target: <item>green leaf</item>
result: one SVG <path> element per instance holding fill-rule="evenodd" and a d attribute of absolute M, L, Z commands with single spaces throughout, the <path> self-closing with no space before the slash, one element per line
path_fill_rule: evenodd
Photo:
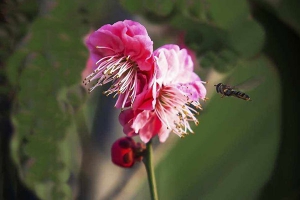
<path fill-rule="evenodd" d="M 168 16 L 170 14 L 174 7 L 174 1 L 172 0 L 145 0 L 144 3 L 145 8 L 149 11 L 159 16 Z"/>
<path fill-rule="evenodd" d="M 228 38 L 227 45 L 230 47 L 243 57 L 247 58 L 252 57 L 259 53 L 262 49 L 264 44 L 265 36 L 265 32 L 263 28 L 260 24 L 255 21 L 251 20 L 247 20 L 242 23 L 238 24 L 237 24 L 230 29 L 228 33 Z"/>
<path fill-rule="evenodd" d="M 203 1 L 193 0 L 188 1 L 184 0 L 178 0 L 177 7 L 177 9 L 181 11 L 182 12 L 184 16 L 188 16 L 199 20 L 202 22 L 209 22 L 208 10 L 207 8 L 208 4 L 207 3 Z"/>
<path fill-rule="evenodd" d="M 130 12 L 134 13 L 137 12 L 141 12 L 141 11 L 143 8 L 144 1 L 138 0 L 120 0 L 121 5 Z"/>
<path fill-rule="evenodd" d="M 81 3 L 75 2 L 69 0 L 63 3 L 58 3 L 51 9 L 47 10 L 47 15 L 39 17 L 31 26 L 30 36 L 24 43 L 22 48 L 14 53 L 8 60 L 7 72 L 15 93 L 15 97 L 12 115 L 14 130 L 14 137 L 12 143 L 12 153 L 26 184 L 29 188 L 35 190 L 40 199 L 45 199 L 53 197 L 61 197 L 58 199 L 71 199 L 71 189 L 68 184 L 68 180 L 71 172 L 78 171 L 78 166 L 74 166 L 75 162 L 70 158 L 70 151 L 74 151 L 74 145 L 64 141 L 73 134 L 72 138 L 78 139 L 76 129 L 72 132 L 69 128 L 74 122 L 73 115 L 81 109 L 85 101 L 86 92 L 80 86 L 81 79 L 80 75 L 85 66 L 85 62 L 87 58 L 87 50 L 84 46 L 82 40 L 83 36 L 82 32 L 88 30 L 85 26 L 81 24 L 81 17 L 78 13 L 78 9 Z M 67 106 L 67 110 L 62 109 L 62 104 Z M 75 144 L 79 145 L 77 141 L 73 141 Z"/>
<path fill-rule="evenodd" d="M 207 6 L 209 10 L 209 15 L 212 20 L 214 24 L 224 29 L 227 29 L 234 25 L 243 21 L 249 17 L 250 13 L 248 3 L 246 0 L 229 0 L 225 1 L 215 0 L 207 0 Z"/>
<path fill-rule="evenodd" d="M 261 6 L 268 7 L 265 5 L 269 5 L 273 8 L 268 9 L 271 10 L 280 19 L 288 26 L 293 29 L 297 32 L 298 36 L 300 36 L 300 12 L 299 14 L 300 1 L 296 0 L 287 0 L 269 1 L 265 0 L 263 1 L 259 0 L 255 0 L 255 3 L 259 4 Z"/>
<path fill-rule="evenodd" d="M 224 73 L 230 71 L 236 67 L 238 63 L 238 55 L 231 51 L 227 49 L 224 49 L 220 51 L 215 53 L 212 51 L 208 51 L 208 53 L 204 54 L 202 58 L 201 59 L 201 66 L 206 68 L 211 67 L 212 67 L 219 72 Z"/>

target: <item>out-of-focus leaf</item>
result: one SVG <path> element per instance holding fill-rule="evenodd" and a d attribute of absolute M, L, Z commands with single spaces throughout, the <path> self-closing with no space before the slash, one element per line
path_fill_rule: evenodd
<path fill-rule="evenodd" d="M 267 0 L 262 1 L 260 0 L 253 0 L 251 1 L 255 2 L 259 4 L 266 4 L 271 6 L 273 8 L 269 10 L 271 10 L 287 25 L 293 29 L 297 32 L 298 36 L 300 36 L 300 12 L 299 14 L 300 1 L 296 0 L 279 0 L 275 1 Z"/>
<path fill-rule="evenodd" d="M 163 17 L 167 16 L 171 13 L 174 8 L 175 4 L 175 1 L 173 0 L 160 0 L 162 1 L 156 0 L 144 0 L 140 1 L 136 0 L 120 0 L 121 3 L 124 8 L 131 12 L 144 13 L 151 14 L 151 16 L 157 15 L 155 16 L 158 17 Z"/>
<path fill-rule="evenodd" d="M 265 38 L 265 33 L 263 29 L 256 21 L 247 19 L 237 21 L 225 29 L 220 26 L 215 26 L 213 22 L 201 22 L 187 17 L 175 16 L 172 21 L 173 26 L 186 32 L 185 37 L 185 41 L 188 47 L 189 47 L 197 53 L 198 57 L 201 57 L 201 64 L 205 67 L 212 67 L 221 72 L 227 72 L 239 65 L 241 59 L 249 58 L 259 54 L 263 47 Z"/>
<path fill-rule="evenodd" d="M 222 41 L 222 34 L 226 35 L 225 34 L 224 32 L 215 28 L 205 25 L 200 25 L 200 23 L 197 27 L 197 30 L 188 32 L 186 38 L 187 38 L 187 42 L 191 47 L 191 48 L 195 49 L 198 55 L 200 55 L 209 50 L 218 51 L 224 47 L 224 45 Z"/>
<path fill-rule="evenodd" d="M 25 67 L 27 62 L 28 62 L 28 51 L 26 50 L 22 50 L 17 53 L 13 54 L 8 61 L 8 67 L 6 68 L 6 72 L 8 79 L 8 80 L 13 87 L 17 87 L 19 79 L 18 79 L 21 72 L 24 68 Z M 12 67 L 14 66 L 19 66 L 17 67 Z"/>
<path fill-rule="evenodd" d="M 177 9 L 178 9 L 182 12 L 184 16 L 189 16 L 189 17 L 197 19 L 203 22 L 207 22 L 210 20 L 208 15 L 209 11 L 207 8 L 208 8 L 208 5 L 206 1 L 190 0 L 191 1 L 182 0 L 178 0 L 177 3 Z"/>
<path fill-rule="evenodd" d="M 281 3 L 280 4 L 277 10 L 278 10 L 279 16 L 289 25 L 294 28 L 300 37 L 300 15 L 299 10 L 300 2 L 297 0 L 283 0 L 279 2 Z"/>
<path fill-rule="evenodd" d="M 121 5 L 130 12 L 141 12 L 141 11 L 143 8 L 144 1 L 138 0 L 120 0 Z"/>
<path fill-rule="evenodd" d="M 245 62 L 243 67 L 237 68 L 232 74 L 235 84 L 248 79 L 249 77 L 259 75 L 265 77 L 265 81 L 254 90 L 248 93 L 253 101 L 245 101 L 234 97 L 220 98 L 219 93 L 210 99 L 208 104 L 202 113 L 200 113 L 200 122 L 199 126 L 195 128 L 195 135 L 188 136 L 183 139 L 177 138 L 179 140 L 172 150 L 158 165 L 156 169 L 156 174 L 158 185 L 158 191 L 160 199 L 204 199 L 208 200 L 219 199 L 248 199 L 256 196 L 269 178 L 274 166 L 279 141 L 280 125 L 280 88 L 278 75 L 266 58 L 258 58 L 256 60 Z M 149 194 L 148 186 L 146 182 L 134 198 L 139 199 L 147 199 Z M 171 145 L 167 142 L 160 145 Z"/>
<path fill-rule="evenodd" d="M 82 38 L 88 29 L 86 25 L 82 25 L 81 16 L 78 12 L 81 2 L 66 1 L 64 2 L 59 2 L 47 11 L 46 15 L 38 18 L 32 25 L 28 38 L 20 48 L 8 61 L 7 70 L 9 80 L 15 93 L 15 100 L 13 108 L 12 117 L 14 128 L 14 135 L 12 143 L 12 151 L 13 157 L 27 186 L 34 190 L 41 199 L 71 199 L 72 193 L 68 183 L 70 176 L 76 166 L 76 161 L 70 158 L 69 151 L 73 151 L 74 147 L 65 140 L 72 138 L 78 138 L 76 128 L 71 133 L 69 128 L 74 122 L 74 116 L 81 108 L 85 100 L 86 93 L 80 86 L 81 79 L 80 75 L 85 66 L 85 61 L 87 57 L 87 51 L 83 44 Z M 78 142 L 74 141 L 73 142 L 78 145 Z"/>
<path fill-rule="evenodd" d="M 173 9 L 175 5 L 174 2 L 175 4 L 174 0 L 147 0 L 143 1 L 145 2 L 144 6 L 151 12 L 159 16 L 166 16 L 170 14 Z"/>
<path fill-rule="evenodd" d="M 261 25 L 255 21 L 251 20 L 248 20 L 236 25 L 231 27 L 228 33 L 228 38 L 227 45 L 237 52 L 240 56 L 248 58 L 254 56 L 259 53 L 262 49 L 264 44 L 265 37 L 265 33 Z"/>
<path fill-rule="evenodd" d="M 237 54 L 227 49 L 224 49 L 219 52 L 215 53 L 212 51 L 207 52 L 209 53 L 204 54 L 202 58 L 201 59 L 201 66 L 205 68 L 212 67 L 219 72 L 225 73 L 235 68 L 238 64 L 238 58 Z"/>
<path fill-rule="evenodd" d="M 248 2 L 245 0 L 229 0 L 225 1 L 213 0 L 207 0 L 207 7 L 209 10 L 210 16 L 214 24 L 222 28 L 227 29 L 236 24 L 241 22 L 248 18 L 250 14 L 249 9 Z"/>

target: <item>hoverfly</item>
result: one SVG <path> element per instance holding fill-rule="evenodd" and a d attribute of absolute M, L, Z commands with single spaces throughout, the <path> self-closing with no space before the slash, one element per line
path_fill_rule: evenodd
<path fill-rule="evenodd" d="M 232 87 L 229 85 L 228 85 L 221 83 L 214 85 L 216 88 L 217 93 L 223 94 L 222 95 L 221 97 L 227 96 L 229 97 L 231 96 L 239 98 L 247 101 L 251 101 L 250 96 L 245 93 L 240 91 L 240 89 L 247 90 L 251 89 L 259 85 L 262 81 L 262 79 L 258 78 L 251 78 L 253 79 L 248 79 L 248 80 L 238 85 Z"/>

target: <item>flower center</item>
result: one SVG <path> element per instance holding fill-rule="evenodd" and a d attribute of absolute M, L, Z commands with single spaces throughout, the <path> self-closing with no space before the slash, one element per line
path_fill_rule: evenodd
<path fill-rule="evenodd" d="M 107 96 L 114 93 L 114 98 L 119 94 L 124 94 L 122 107 L 124 107 L 129 97 L 131 100 L 131 105 L 136 97 L 137 73 L 138 69 L 137 65 L 134 61 L 130 60 L 130 56 L 118 55 L 113 55 L 111 56 L 107 56 L 102 58 L 96 62 L 97 68 L 89 75 L 84 79 L 83 83 L 86 85 L 95 80 L 99 80 L 92 87 L 87 90 L 91 93 L 96 87 L 101 86 L 107 83 L 112 82 L 111 87 L 107 90 L 103 92 Z"/>
<path fill-rule="evenodd" d="M 183 137 L 188 134 L 188 131 L 193 133 L 188 121 L 193 121 L 196 125 L 200 124 L 194 115 L 199 113 L 196 109 L 202 109 L 200 103 L 197 101 L 189 101 L 189 95 L 183 92 L 175 86 L 164 86 L 160 89 L 155 108 L 155 111 L 158 117 L 162 122 L 164 124 L 176 134 L 181 137 Z"/>

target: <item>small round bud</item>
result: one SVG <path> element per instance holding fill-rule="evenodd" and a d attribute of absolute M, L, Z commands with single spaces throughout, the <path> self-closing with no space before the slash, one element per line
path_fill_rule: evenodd
<path fill-rule="evenodd" d="M 123 137 L 114 142 L 112 146 L 111 151 L 112 162 L 117 165 L 121 167 L 128 168 L 132 167 L 135 162 L 133 148 L 135 146 L 135 142 L 132 138 L 128 137 Z"/>
<path fill-rule="evenodd" d="M 137 143 L 130 137 L 123 137 L 114 142 L 111 149 L 112 162 L 117 165 L 121 167 L 128 168 L 132 167 L 134 165 L 135 161 L 141 161 L 146 150 L 146 146 L 142 143 Z"/>

